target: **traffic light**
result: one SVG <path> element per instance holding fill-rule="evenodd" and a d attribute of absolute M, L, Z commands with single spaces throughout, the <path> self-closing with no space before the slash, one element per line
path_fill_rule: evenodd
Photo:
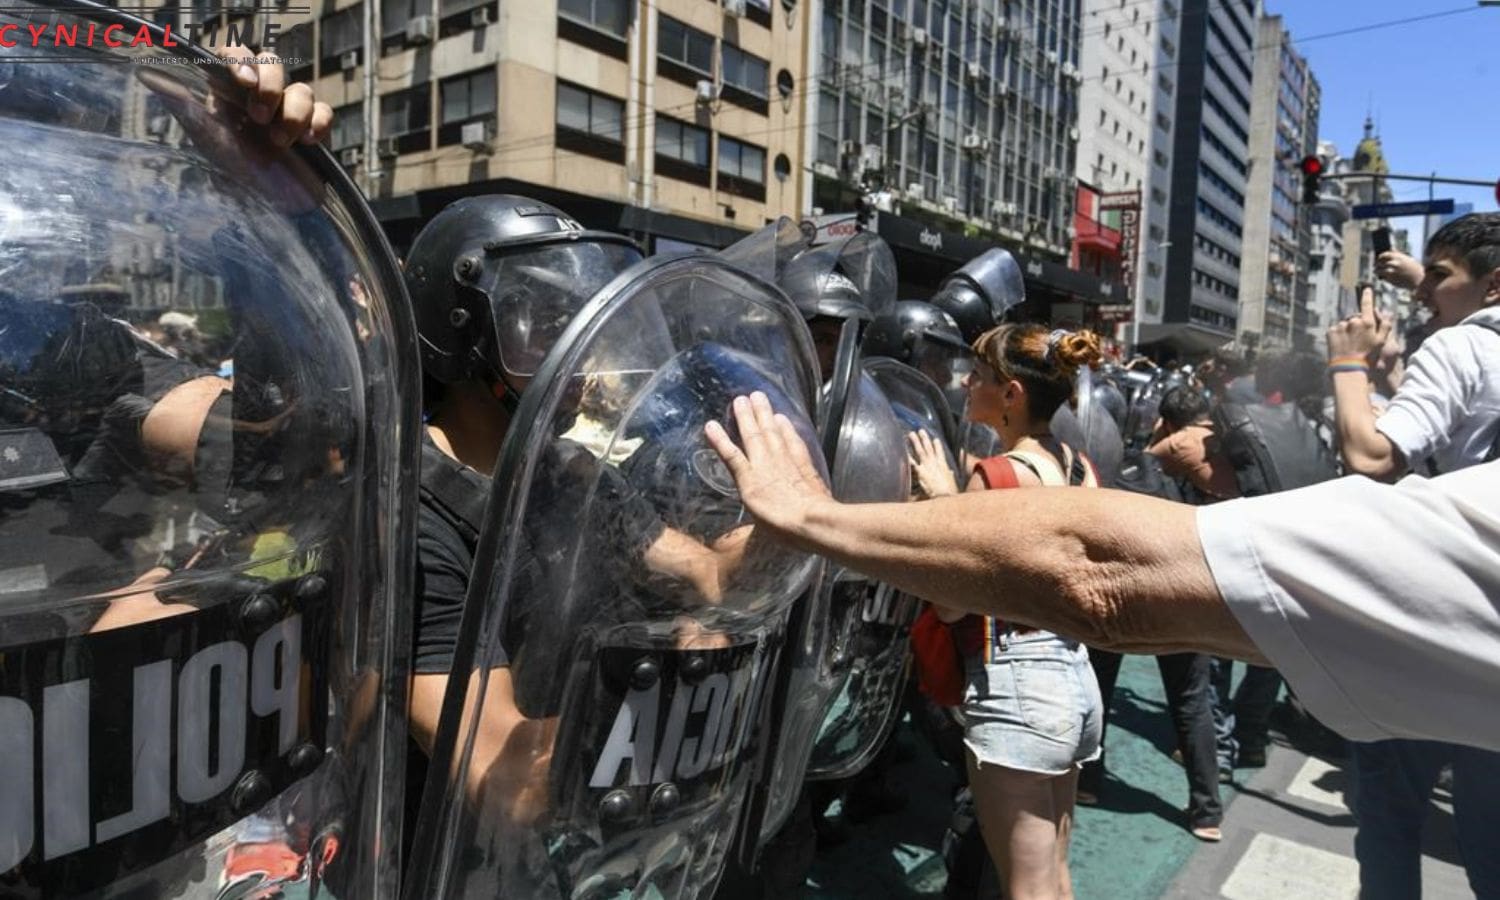
<path fill-rule="evenodd" d="M 1308 155 L 1301 160 L 1300 167 L 1303 178 L 1302 203 L 1308 205 L 1314 205 L 1319 201 L 1320 181 L 1324 171 L 1324 164 L 1321 158 L 1315 155 Z"/>

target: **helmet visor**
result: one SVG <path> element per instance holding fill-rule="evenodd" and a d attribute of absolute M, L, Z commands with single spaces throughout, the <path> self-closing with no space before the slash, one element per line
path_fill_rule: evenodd
<path fill-rule="evenodd" d="M 640 253 L 629 243 L 591 242 L 572 242 L 540 245 L 504 255 L 486 268 L 486 279 L 480 288 L 489 296 L 499 358 L 507 375 L 531 377 L 582 306 L 612 279 L 641 259 Z"/>

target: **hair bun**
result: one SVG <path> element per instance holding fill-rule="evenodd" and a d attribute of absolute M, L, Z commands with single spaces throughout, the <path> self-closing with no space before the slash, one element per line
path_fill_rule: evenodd
<path fill-rule="evenodd" d="M 1058 336 L 1053 349 L 1054 358 L 1059 368 L 1070 376 L 1083 366 L 1096 367 L 1104 360 L 1100 337 L 1092 331 L 1084 329 L 1079 331 L 1067 332 Z"/>

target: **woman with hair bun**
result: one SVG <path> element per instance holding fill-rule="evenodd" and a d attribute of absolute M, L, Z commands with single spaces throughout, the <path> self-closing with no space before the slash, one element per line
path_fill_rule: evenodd
<path fill-rule="evenodd" d="M 939 618 L 951 622 L 964 655 L 967 682 L 962 709 L 969 779 L 984 840 L 1011 900 L 1072 897 L 1067 855 L 1080 764 L 1099 757 L 1102 728 L 1102 702 L 1086 649 L 1078 642 L 1015 622 L 949 612 L 938 607 Z M 972 345 L 978 361 L 965 383 L 970 418 L 994 428 L 1007 452 L 977 463 L 966 490 L 1099 485 L 1090 460 L 1052 436 L 1049 424 L 1061 404 L 1074 402 L 1075 380 L 1081 368 L 1097 366 L 1103 359 L 1098 336 L 1089 331 L 1053 331 L 1035 324 L 1003 324 L 981 335 Z M 924 433 L 910 435 L 914 470 L 923 492 L 931 497 L 959 491 L 940 451 Z M 1015 529 L 1017 540 L 1025 540 L 1025 522 L 994 524 Z"/>

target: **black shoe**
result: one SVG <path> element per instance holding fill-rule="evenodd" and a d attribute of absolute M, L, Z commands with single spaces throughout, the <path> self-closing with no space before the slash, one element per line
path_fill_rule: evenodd
<path fill-rule="evenodd" d="M 1237 766 L 1241 768 L 1262 768 L 1266 766 L 1267 756 L 1265 747 L 1251 748 L 1241 747 L 1237 754 Z"/>

